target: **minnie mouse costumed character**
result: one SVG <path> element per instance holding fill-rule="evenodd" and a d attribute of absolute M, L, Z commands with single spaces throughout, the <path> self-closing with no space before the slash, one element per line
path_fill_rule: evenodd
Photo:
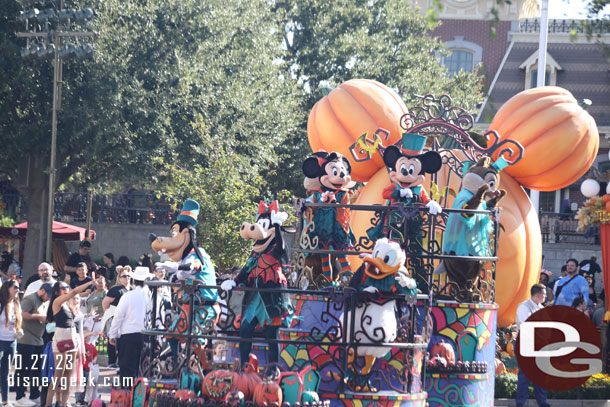
<path fill-rule="evenodd" d="M 307 200 L 314 203 L 320 203 L 349 204 L 349 198 L 354 193 L 346 188 L 351 181 L 351 166 L 347 158 L 336 152 L 328 153 L 321 150 L 305 160 L 303 164 L 303 172 L 308 179 L 319 179 L 319 188 L 313 190 L 311 195 Z M 340 208 L 318 207 L 313 210 L 313 224 L 316 229 L 312 231 L 308 229 L 307 233 L 313 242 L 317 236 L 317 249 L 336 250 L 346 251 L 355 244 L 355 238 L 350 225 L 351 211 L 347 208 Z M 321 254 L 322 273 L 328 282 L 334 282 L 330 254 Z M 352 275 L 350 264 L 346 255 L 337 255 L 341 268 L 341 273 Z"/>

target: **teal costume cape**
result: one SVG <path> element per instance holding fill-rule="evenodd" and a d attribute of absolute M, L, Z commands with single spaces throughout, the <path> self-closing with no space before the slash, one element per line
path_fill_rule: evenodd
<path fill-rule="evenodd" d="M 448 253 L 454 252 L 457 256 L 475 256 L 486 257 L 490 255 L 489 244 L 489 235 L 492 231 L 492 222 L 488 214 L 476 214 L 470 217 L 466 217 L 459 213 L 451 213 L 448 218 L 443 243 L 443 252 Z M 473 197 L 473 193 L 463 188 L 458 194 L 453 204 L 452 209 L 462 209 L 467 202 Z M 477 208 L 477 210 L 487 210 L 486 203 L 482 202 Z"/>

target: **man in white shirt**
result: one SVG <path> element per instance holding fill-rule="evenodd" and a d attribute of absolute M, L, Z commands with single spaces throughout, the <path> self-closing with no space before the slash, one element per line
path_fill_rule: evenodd
<path fill-rule="evenodd" d="M 38 275 L 39 279 L 30 282 L 27 285 L 24 295 L 24 297 L 29 295 L 38 291 L 43 284 L 48 283 L 53 285 L 57 282 L 52 278 L 52 274 L 53 268 L 49 263 L 43 262 L 38 267 Z M 28 280 L 28 281 L 33 280 L 33 277 Z"/>
<path fill-rule="evenodd" d="M 122 295 L 115 311 L 111 327 L 109 333 L 110 343 L 118 348 L 121 383 L 124 383 L 124 377 L 131 377 L 135 380 L 138 375 L 140 357 L 144 344 L 144 337 L 141 332 L 145 329 L 146 314 L 151 300 L 149 291 L 143 282 L 154 277 L 149 271 L 148 267 L 137 267 L 131 277 L 134 281 L 134 289 Z"/>
<path fill-rule="evenodd" d="M 542 304 L 546 301 L 546 287 L 542 284 L 534 284 L 530 290 L 531 298 L 528 299 L 519 304 L 516 315 L 517 330 L 523 322 L 527 320 L 531 314 L 543 308 Z M 530 383 L 529 379 L 523 373 L 519 368 L 518 377 L 516 403 L 516 407 L 521 407 L 525 406 L 528 398 L 528 390 Z M 539 407 L 549 407 L 547 400 L 546 390 L 534 384 L 534 394 Z"/>

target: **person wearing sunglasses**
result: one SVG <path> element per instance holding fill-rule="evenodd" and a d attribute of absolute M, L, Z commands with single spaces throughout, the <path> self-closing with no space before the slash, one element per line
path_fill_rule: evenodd
<path fill-rule="evenodd" d="M 101 322 L 100 328 L 102 332 L 107 332 L 110 327 L 114 313 L 121 297 L 130 290 L 131 266 L 116 266 L 117 276 L 117 281 L 116 285 L 109 289 L 102 301 L 102 313 L 96 318 L 102 321 Z M 109 343 L 108 348 L 108 367 L 112 369 L 117 369 L 117 350 L 115 346 Z"/>
<path fill-rule="evenodd" d="M 51 407 L 54 395 L 62 407 L 67 407 L 71 389 L 71 381 L 70 377 L 72 372 L 77 372 L 77 368 L 81 362 L 79 351 L 80 347 L 80 337 L 77 333 L 74 319 L 79 311 L 78 306 L 73 298 L 91 287 L 95 283 L 91 281 L 81 285 L 72 290 L 66 282 L 57 282 L 54 287 L 47 314 L 47 322 L 55 322 L 56 326 L 52 345 L 55 362 L 54 382 L 50 383 L 47 395 L 46 406 Z"/>

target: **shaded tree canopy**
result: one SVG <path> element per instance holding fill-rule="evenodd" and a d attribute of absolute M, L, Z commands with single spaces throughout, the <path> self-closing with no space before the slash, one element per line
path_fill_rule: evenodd
<path fill-rule="evenodd" d="M 397 90 L 409 106 L 417 95 L 451 93 L 456 104 L 472 110 L 482 99 L 480 76 L 463 72 L 449 79 L 446 69 L 437 62 L 444 49 L 440 42 L 426 35 L 432 25 L 401 0 L 287 0 L 283 1 L 193 0 L 85 0 L 64 2 L 66 8 L 91 8 L 97 16 L 87 28 L 95 32 L 93 58 L 86 60 L 69 59 L 63 62 L 62 108 L 59 114 L 57 160 L 59 171 L 58 186 L 110 188 L 121 183 L 139 181 L 180 201 L 190 195 L 202 204 L 202 239 L 219 253 L 223 266 L 230 267 L 232 257 L 237 265 L 247 251 L 247 244 L 239 239 L 237 225 L 255 214 L 253 203 L 262 197 L 302 193 L 301 163 L 309 150 L 306 134 L 307 115 L 324 87 L 335 86 L 348 79 L 362 77 L 378 80 Z M 25 28 L 16 19 L 20 12 L 32 6 L 32 1 L 0 0 L 0 139 L 4 148 L 0 150 L 0 170 L 17 178 L 27 157 L 38 157 L 43 161 L 49 156 L 53 68 L 50 60 L 20 58 L 20 51 L 26 43 L 14 35 Z M 38 190 L 21 188 L 30 200 L 40 196 L 46 175 L 39 170 Z M 34 3 L 40 8 L 51 7 L 54 2 Z M 40 216 L 28 215 L 28 220 L 41 222 Z"/>

